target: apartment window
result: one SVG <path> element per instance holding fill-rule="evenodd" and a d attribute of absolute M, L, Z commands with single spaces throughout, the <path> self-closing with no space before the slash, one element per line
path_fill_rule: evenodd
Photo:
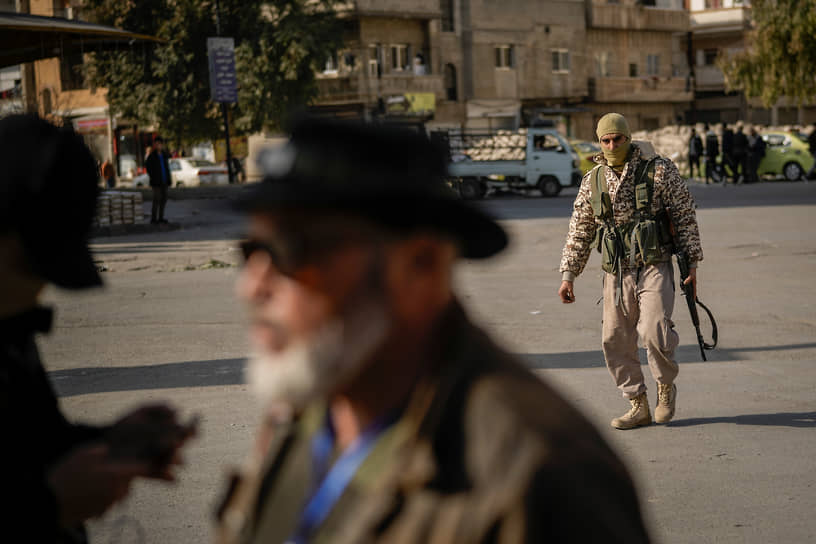
<path fill-rule="evenodd" d="M 328 57 L 325 63 L 323 74 L 338 74 L 338 60 L 336 52 L 332 52 Z"/>
<path fill-rule="evenodd" d="M 368 70 L 369 76 L 375 78 L 380 76 L 380 65 L 381 49 L 379 45 L 373 44 L 368 46 Z"/>
<path fill-rule="evenodd" d="M 409 66 L 408 61 L 408 48 L 407 44 L 395 44 L 391 46 L 391 68 L 396 71 L 401 71 L 405 69 Z"/>
<path fill-rule="evenodd" d="M 629 77 L 638 77 L 638 67 L 637 63 L 629 63 Z"/>
<path fill-rule="evenodd" d="M 570 60 L 569 51 L 565 49 L 551 49 L 552 61 L 552 72 L 561 73 L 568 73 L 570 70 Z"/>
<path fill-rule="evenodd" d="M 659 75 L 659 55 L 653 54 L 649 54 L 647 57 L 647 75 L 654 76 Z"/>
<path fill-rule="evenodd" d="M 719 52 L 717 49 L 705 49 L 704 52 L 704 65 L 711 66 L 709 65 L 714 65 Z"/>
<path fill-rule="evenodd" d="M 446 64 L 444 70 L 444 83 L 447 100 L 454 101 L 458 100 L 457 79 L 457 75 L 455 66 L 451 64 Z"/>
<path fill-rule="evenodd" d="M 513 68 L 515 64 L 514 53 L 514 49 L 512 45 L 501 45 L 495 47 L 495 64 L 496 68 L 501 68 L 508 69 Z"/>
<path fill-rule="evenodd" d="M 54 17 L 76 20 L 84 20 L 82 10 L 80 7 L 81 2 L 74 0 L 63 0 L 55 2 L 54 3 L 53 11 Z"/>
<path fill-rule="evenodd" d="M 63 91 L 77 90 L 86 88 L 83 67 L 84 62 L 82 53 L 63 56 L 60 60 L 60 72 L 61 86 Z"/>
<path fill-rule="evenodd" d="M 604 77 L 610 77 L 609 60 L 609 54 L 607 51 L 603 51 L 598 53 L 596 58 L 598 71 L 599 76 Z"/>
<path fill-rule="evenodd" d="M 705 9 L 718 9 L 723 7 L 722 2 L 722 0 L 705 0 L 704 5 Z"/>
<path fill-rule="evenodd" d="M 440 0 L 440 7 L 442 15 L 441 20 L 442 32 L 454 32 L 454 0 Z"/>

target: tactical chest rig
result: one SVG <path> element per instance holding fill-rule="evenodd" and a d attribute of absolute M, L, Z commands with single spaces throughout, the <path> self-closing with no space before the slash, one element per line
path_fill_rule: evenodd
<path fill-rule="evenodd" d="M 597 229 L 593 245 L 602 255 L 602 270 L 612 274 L 616 274 L 618 281 L 616 304 L 620 302 L 621 295 L 623 264 L 628 261 L 628 268 L 635 268 L 639 255 L 644 265 L 650 265 L 670 260 L 671 254 L 670 246 L 671 238 L 667 213 L 663 208 L 656 214 L 652 214 L 652 200 L 654 188 L 655 163 L 658 157 L 640 161 L 632 179 L 635 184 L 634 197 L 635 212 L 633 221 L 620 225 L 615 225 L 613 208 L 605 176 L 602 170 L 607 166 L 599 165 L 593 170 L 591 176 L 591 194 L 590 201 L 596 220 L 601 223 Z"/>

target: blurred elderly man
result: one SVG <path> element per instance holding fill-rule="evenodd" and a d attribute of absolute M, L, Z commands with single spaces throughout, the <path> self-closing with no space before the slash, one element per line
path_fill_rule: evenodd
<path fill-rule="evenodd" d="M 0 160 L 5 168 L 0 180 L 0 409 L 3 437 L 0 459 L 4 505 L 0 513 L 2 542 L 73 543 L 86 541 L 83 521 L 102 514 L 127 494 L 131 481 L 138 476 L 171 479 L 170 466 L 191 430 L 177 423 L 174 411 L 164 406 L 145 406 L 107 427 L 93 427 L 69 423 L 62 413 L 38 354 L 34 335 L 50 331 L 52 311 L 39 305 L 39 294 L 48 282 L 72 290 L 102 285 L 86 242 L 95 210 L 98 174 L 95 160 L 79 136 L 33 116 L 15 115 L 0 120 Z"/>
<path fill-rule="evenodd" d="M 656 423 L 667 423 L 674 417 L 678 390 L 674 383 L 679 370 L 673 354 L 680 340 L 671 318 L 674 306 L 674 274 L 671 259 L 674 243 L 686 255 L 690 269 L 686 283 L 696 287 L 697 264 L 703 257 L 693 199 L 675 164 L 668 158 L 645 156 L 640 145 L 632 143 L 628 122 L 621 114 L 608 113 L 599 120 L 596 131 L 602 150 L 594 159 L 599 164 L 584 176 L 575 202 L 560 265 L 562 281 L 558 294 L 563 303 L 573 303 L 575 299 L 574 281 L 583 270 L 594 247 L 601 253 L 602 268 L 604 272 L 602 344 L 606 364 L 624 398 L 630 402 L 630 411 L 610 422 L 615 429 L 629 429 L 652 424 L 652 418 L 638 352 L 639 337 L 646 349 L 649 368 L 657 384 Z M 675 237 L 671 235 L 671 223 L 676 229 Z"/>
<path fill-rule="evenodd" d="M 648 542 L 634 489 L 626 470 L 589 423 L 550 388 L 473 324 L 453 292 L 453 267 L 458 258 L 483 259 L 502 251 L 507 241 L 504 230 L 487 215 L 455 198 L 443 181 L 445 157 L 424 135 L 360 124 L 305 120 L 295 126 L 289 144 L 265 159 L 269 175 L 241 201 L 249 216 L 248 238 L 242 245 L 246 259 L 237 290 L 250 309 L 253 355 L 248 365 L 249 382 L 261 401 L 266 418 L 250 460 L 235 478 L 220 512 L 220 542 L 268 543 L 453 542 Z"/>

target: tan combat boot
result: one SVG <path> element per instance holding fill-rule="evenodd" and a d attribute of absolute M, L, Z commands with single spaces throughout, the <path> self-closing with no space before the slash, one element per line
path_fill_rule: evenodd
<path fill-rule="evenodd" d="M 675 407 L 677 392 L 677 387 L 673 384 L 658 384 L 658 400 L 655 411 L 655 423 L 668 423 L 672 418 L 675 412 Z"/>
<path fill-rule="evenodd" d="M 648 402 L 647 394 L 645 392 L 629 400 L 631 404 L 631 409 L 624 415 L 611 421 L 611 426 L 618 429 L 630 429 L 651 424 L 652 420 Z"/>

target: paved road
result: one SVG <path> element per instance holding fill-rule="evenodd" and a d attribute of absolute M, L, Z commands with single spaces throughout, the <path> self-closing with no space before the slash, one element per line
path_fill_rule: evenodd
<path fill-rule="evenodd" d="M 706 257 L 700 268 L 700 297 L 714 309 L 720 325 L 720 347 L 701 363 L 683 301 L 679 298 L 675 316 L 681 336 L 678 414 L 673 424 L 625 432 L 611 430 L 608 420 L 626 409 L 613 387 L 600 354 L 600 275 L 596 256 L 576 284 L 577 303 L 566 307 L 556 300 L 558 262 L 574 190 L 554 199 L 506 196 L 478 203 L 499 217 L 514 236 L 510 251 L 487 263 L 465 262 L 458 273 L 459 293 L 473 316 L 584 411 L 624 458 L 636 478 L 647 519 L 657 543 L 725 542 L 792 543 L 816 542 L 816 304 L 812 280 L 816 271 L 816 184 L 776 183 L 734 187 L 693 185 Z M 229 466 L 240 462 L 251 441 L 257 410 L 242 381 L 242 357 L 246 351 L 241 309 L 231 296 L 238 258 L 234 246 L 243 225 L 219 200 L 187 200 L 168 203 L 169 218 L 183 226 L 177 231 L 95 239 L 94 253 L 105 268 L 107 289 L 79 295 L 50 290 L 46 297 L 58 305 L 57 329 L 42 341 L 44 356 L 67 413 L 75 419 L 104 422 L 143 401 L 169 399 L 186 413 L 203 415 L 202 435 L 187 451 L 188 464 L 177 485 L 138 483 L 130 499 L 91 527 L 94 542 L 133 541 L 187 543 L 207 542 L 211 534 L 209 520 Z"/>

